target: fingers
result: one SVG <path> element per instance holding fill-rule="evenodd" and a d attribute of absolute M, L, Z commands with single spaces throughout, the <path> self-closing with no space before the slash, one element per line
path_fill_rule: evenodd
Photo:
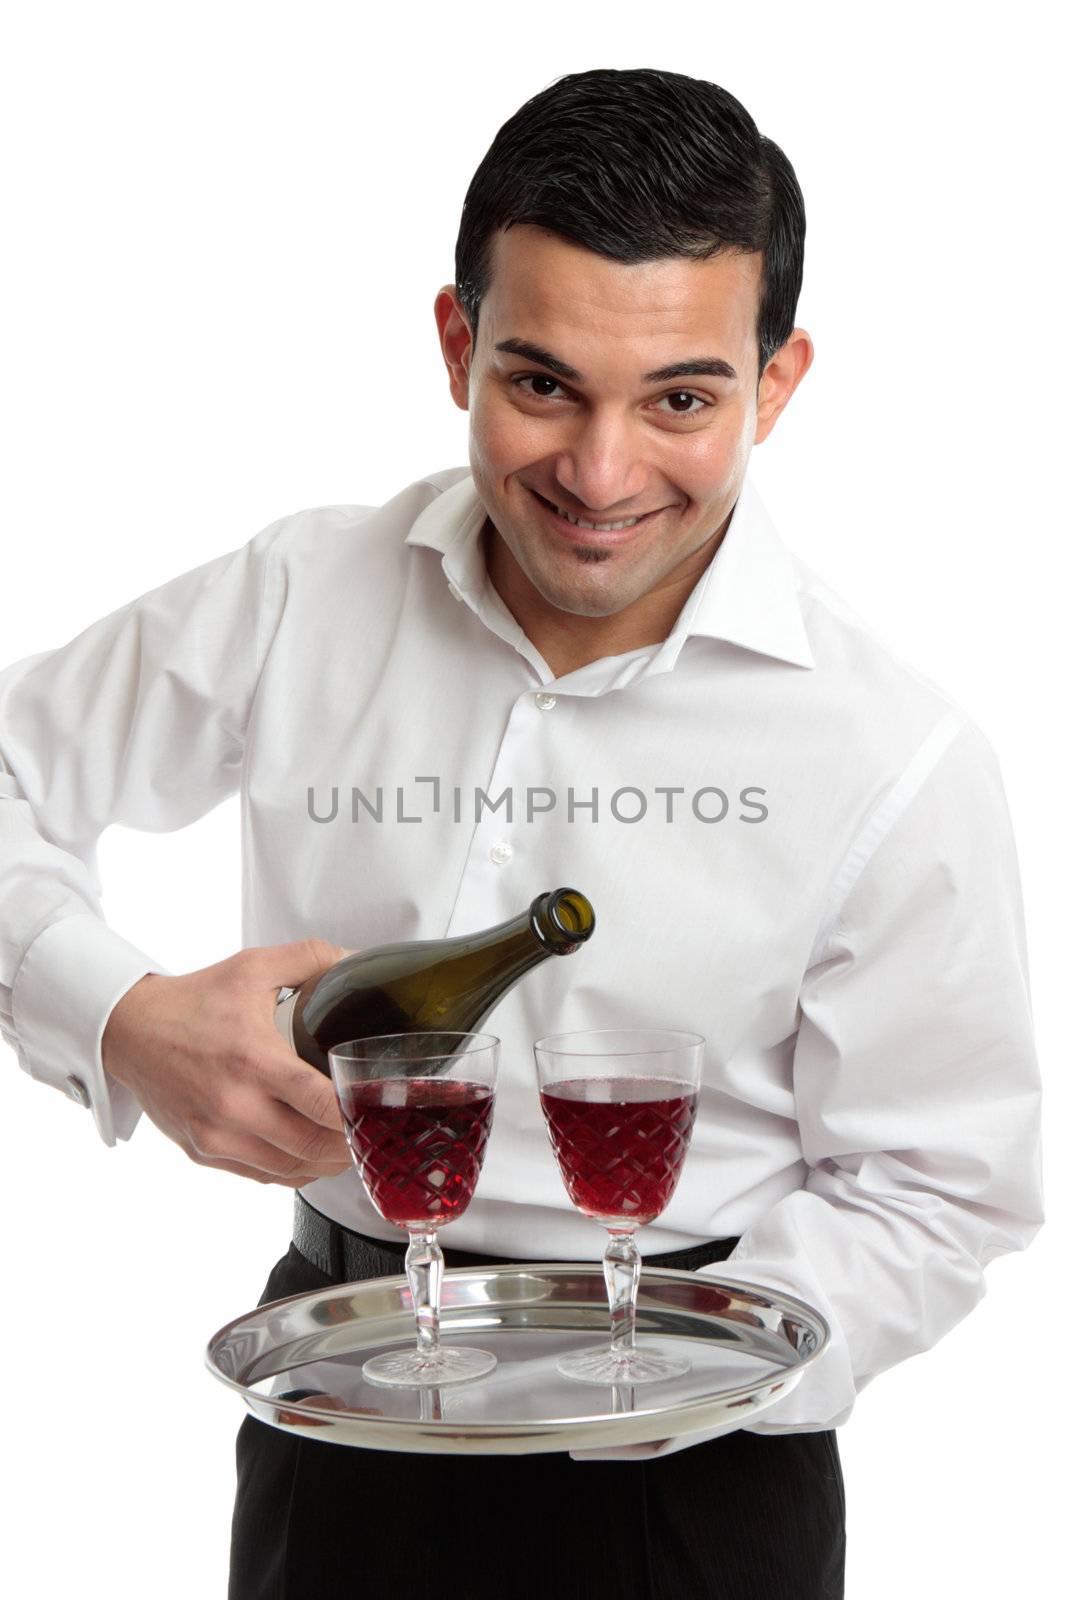
<path fill-rule="evenodd" d="M 340 1134 L 343 1126 L 332 1078 L 302 1060 L 283 1040 L 271 1023 L 250 1023 L 245 1019 L 240 1040 L 228 1053 L 214 1080 L 213 1105 L 220 1119 L 238 1127 L 252 1116 L 251 1097 L 255 1095 L 272 1097 L 318 1125 Z"/>
<path fill-rule="evenodd" d="M 312 1166 L 325 1163 L 344 1167 L 350 1164 L 351 1159 L 343 1132 L 337 1131 L 293 1110 L 289 1105 L 276 1099 L 265 1101 L 257 1122 L 257 1130 L 262 1137 L 279 1150 Z"/>
<path fill-rule="evenodd" d="M 335 1176 L 352 1169 L 352 1159 L 343 1140 L 341 1153 L 314 1158 L 292 1154 L 263 1139 L 249 1135 L 235 1137 L 228 1155 L 267 1174 L 272 1181 L 301 1182 Z"/>
<path fill-rule="evenodd" d="M 300 1174 L 288 1177 L 273 1175 L 239 1163 L 226 1160 L 201 1158 L 197 1164 L 219 1170 L 230 1172 L 241 1177 L 263 1184 L 275 1184 L 299 1189 L 323 1174 Z"/>
<path fill-rule="evenodd" d="M 267 1181 L 308 1181 L 337 1175 L 351 1168 L 351 1158 L 343 1135 L 314 1124 L 261 1091 L 235 1091 L 232 1087 L 209 1114 L 188 1118 L 183 1145 L 191 1158 L 206 1165 L 215 1162 L 235 1163 L 265 1175 Z"/>
<path fill-rule="evenodd" d="M 279 1060 L 272 1050 L 269 1074 L 264 1074 L 263 1083 L 275 1099 L 316 1125 L 343 1134 L 343 1125 L 333 1080 L 306 1063 L 293 1052 L 285 1052 Z"/>
<path fill-rule="evenodd" d="M 198 1165 L 229 1172 L 242 1177 L 264 1184 L 270 1183 L 272 1179 L 267 1174 L 239 1163 L 221 1159 L 196 1158 Z"/>
<path fill-rule="evenodd" d="M 188 1152 L 199 1165 L 220 1166 L 225 1170 L 241 1170 L 242 1175 L 258 1176 L 260 1181 L 299 1184 L 337 1175 L 352 1168 L 352 1162 L 346 1146 L 342 1157 L 331 1156 L 315 1159 L 293 1155 L 254 1135 L 229 1130 L 213 1129 L 200 1136 L 199 1144 Z"/>

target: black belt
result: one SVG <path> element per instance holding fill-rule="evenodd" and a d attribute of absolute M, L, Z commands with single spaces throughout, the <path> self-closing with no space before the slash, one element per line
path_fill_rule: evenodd
<path fill-rule="evenodd" d="M 293 1243 L 301 1255 L 337 1282 L 353 1282 L 372 1276 L 394 1275 L 403 1271 L 407 1245 L 403 1241 L 375 1239 L 340 1225 L 320 1212 L 298 1192 L 295 1196 Z M 694 1270 L 710 1263 L 726 1260 L 738 1243 L 738 1238 L 721 1238 L 683 1249 L 641 1256 L 646 1266 Z M 442 1244 L 445 1267 L 482 1266 L 501 1263 L 505 1258 L 500 1255 L 485 1255 L 461 1251 Z M 524 1258 L 538 1261 L 544 1257 Z"/>

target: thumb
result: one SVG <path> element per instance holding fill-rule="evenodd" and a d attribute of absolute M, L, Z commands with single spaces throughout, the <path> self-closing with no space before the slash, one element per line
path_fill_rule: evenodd
<path fill-rule="evenodd" d="M 309 979 L 321 974 L 346 956 L 355 952 L 318 938 L 308 938 L 289 943 L 268 947 L 262 952 L 262 972 L 268 986 L 296 988 Z"/>

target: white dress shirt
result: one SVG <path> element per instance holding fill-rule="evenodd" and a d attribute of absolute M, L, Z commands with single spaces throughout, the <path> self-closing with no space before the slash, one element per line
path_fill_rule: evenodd
<path fill-rule="evenodd" d="M 1028 1242 L 1041 1223 L 1036 1072 L 1016 857 L 996 756 L 967 713 L 897 657 L 783 545 L 747 477 L 723 542 L 665 641 L 601 659 L 557 679 L 487 581 L 481 504 L 466 466 L 415 481 L 382 507 L 322 506 L 279 519 L 242 546 L 129 602 L 67 643 L 0 672 L 0 1025 L 26 1071 L 89 1104 L 104 1141 L 129 1138 L 141 1108 L 102 1068 L 99 1041 L 112 1006 L 145 972 L 167 970 L 103 922 L 94 844 L 109 824 L 177 830 L 234 793 L 241 794 L 244 945 L 274 944 L 314 935 L 350 948 L 460 934 L 508 919 L 544 890 L 570 884 L 590 896 L 599 924 L 589 945 L 528 975 L 482 1025 L 503 1041 L 497 1105 L 483 1173 L 470 1210 L 447 1229 L 459 1249 L 537 1258 L 597 1258 L 603 1234 L 569 1204 L 540 1112 L 531 1041 L 558 1030 L 647 1026 L 696 1031 L 708 1041 L 692 1149 L 672 1201 L 638 1240 L 646 1254 L 739 1234 L 736 1254 L 710 1272 L 799 1294 L 829 1318 L 833 1341 L 797 1388 L 750 1427 L 767 1432 L 838 1426 L 872 1376 L 935 1342 L 981 1298 L 985 1263 Z M 352 1171 L 304 1190 L 319 1211 L 373 1236 L 390 1236 Z"/>

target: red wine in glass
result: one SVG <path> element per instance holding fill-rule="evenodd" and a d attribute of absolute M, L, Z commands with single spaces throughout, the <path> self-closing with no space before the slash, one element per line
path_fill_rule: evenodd
<path fill-rule="evenodd" d="M 697 1095 L 692 1084 L 649 1078 L 604 1079 L 582 1078 L 550 1084 L 542 1089 L 541 1102 L 558 1165 L 573 1204 L 585 1214 L 605 1223 L 617 1222 L 642 1227 L 660 1215 L 675 1191 L 695 1119 Z"/>
<path fill-rule="evenodd" d="M 562 1375 L 582 1382 L 621 1384 L 646 1383 L 683 1375 L 691 1364 L 683 1351 L 636 1344 L 636 1296 L 641 1264 L 634 1233 L 660 1216 L 676 1189 L 694 1124 L 705 1040 L 700 1035 L 672 1030 L 641 1028 L 590 1030 L 555 1035 L 533 1042 L 542 1109 L 562 1179 L 573 1204 L 609 1232 L 603 1262 L 611 1325 L 610 1345 L 565 1353 L 555 1365 Z"/>
<path fill-rule="evenodd" d="M 425 1389 L 485 1376 L 497 1365 L 493 1352 L 441 1341 L 439 1305 L 444 1259 L 437 1236 L 440 1229 L 466 1212 L 478 1181 L 491 1128 L 500 1040 L 490 1035 L 438 1029 L 359 1037 L 330 1046 L 328 1059 L 347 1142 L 369 1200 L 384 1219 L 407 1230 L 410 1240 L 404 1263 L 415 1321 L 415 1349 L 382 1351 L 363 1362 L 362 1375 L 369 1383 Z"/>
<path fill-rule="evenodd" d="M 385 1220 L 406 1228 L 434 1228 L 463 1214 L 474 1193 L 492 1123 L 494 1096 L 490 1087 L 460 1079 L 412 1077 L 348 1083 L 338 1097 L 348 1142 L 371 1201 Z"/>

